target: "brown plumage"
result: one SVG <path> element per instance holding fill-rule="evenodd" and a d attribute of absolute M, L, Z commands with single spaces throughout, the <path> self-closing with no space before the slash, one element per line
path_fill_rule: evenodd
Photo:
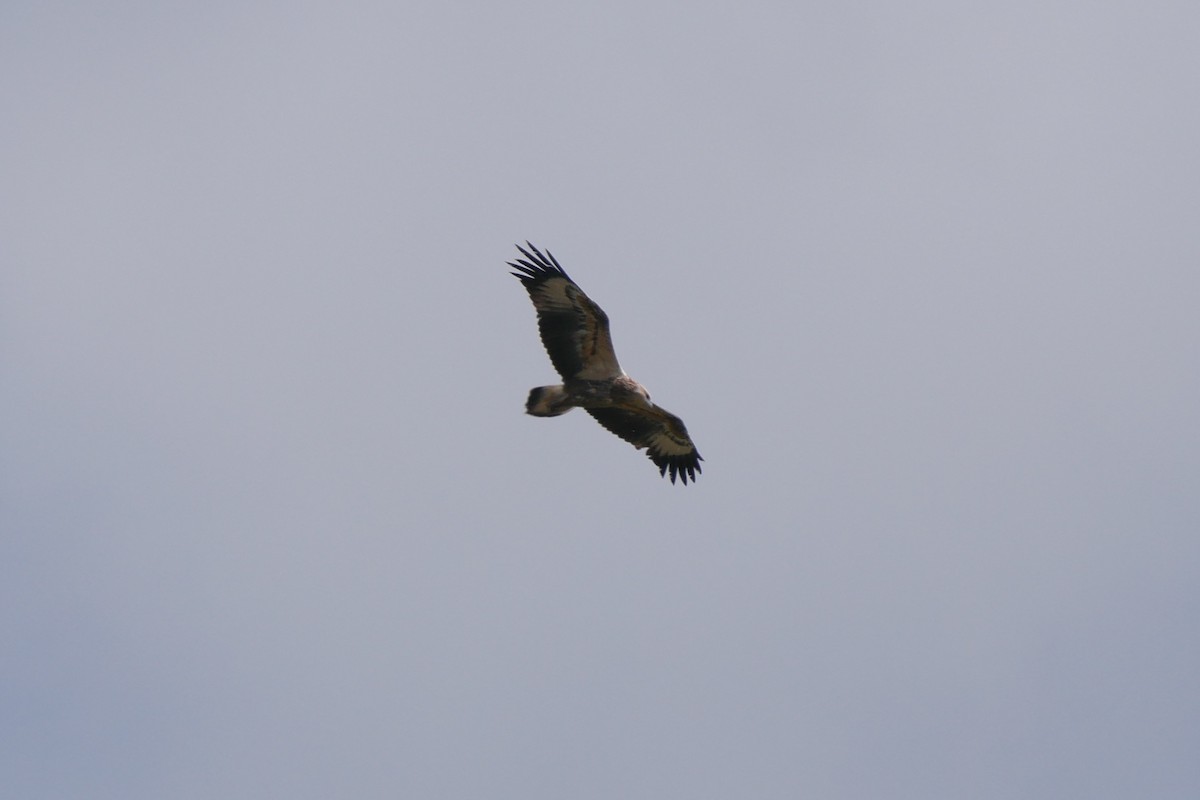
<path fill-rule="evenodd" d="M 648 391 L 625 373 L 619 365 L 611 341 L 608 316 L 563 270 L 548 250 L 545 255 L 527 241 L 527 249 L 517 246 L 524 258 L 509 263 L 525 287 L 537 311 L 540 336 L 554 367 L 564 381 L 562 385 L 538 387 L 531 390 L 526 405 L 527 413 L 536 416 L 557 416 L 580 406 L 608 430 L 646 452 L 664 476 L 687 483 L 699 474 L 701 458 L 682 420 L 651 402 Z"/>

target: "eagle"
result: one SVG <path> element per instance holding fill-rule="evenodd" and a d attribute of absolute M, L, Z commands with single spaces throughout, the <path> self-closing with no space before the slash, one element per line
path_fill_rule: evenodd
<path fill-rule="evenodd" d="M 526 403 L 526 413 L 539 417 L 559 416 L 579 406 L 611 432 L 640 449 L 646 448 L 648 457 L 673 484 L 679 477 L 685 485 L 696 478 L 702 458 L 681 419 L 653 403 L 647 390 L 624 372 L 617 360 L 610 334 L 608 316 L 566 273 L 548 249 L 545 255 L 527 240 L 525 248 L 515 245 L 524 257 L 508 263 L 529 294 L 537 313 L 540 337 L 554 367 L 564 380 L 562 384 L 532 388 Z"/>

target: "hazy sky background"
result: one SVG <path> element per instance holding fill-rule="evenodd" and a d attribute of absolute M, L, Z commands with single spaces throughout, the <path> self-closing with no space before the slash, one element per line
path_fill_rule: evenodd
<path fill-rule="evenodd" d="M 67 798 L 1197 798 L 1200 787 L 1200 6 L 1190 2 L 639 3 L 5 3 L 0 12 L 0 784 L 6 798 Z M 548 421 L 521 413 L 528 388 L 554 380 L 526 295 L 504 265 L 525 238 L 549 249 L 610 315 L 621 364 L 688 425 L 707 461 L 697 486 L 671 486 L 647 459 L 580 412 Z"/>

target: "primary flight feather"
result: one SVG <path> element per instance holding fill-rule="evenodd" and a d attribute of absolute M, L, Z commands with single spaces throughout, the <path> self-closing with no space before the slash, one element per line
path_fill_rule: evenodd
<path fill-rule="evenodd" d="M 532 388 L 525 407 L 528 414 L 544 417 L 557 416 L 580 406 L 608 430 L 646 452 L 665 477 L 668 473 L 673 484 L 680 477 L 685 485 L 701 471 L 701 458 L 682 420 L 651 402 L 648 390 L 627 375 L 618 363 L 610 337 L 608 317 L 564 271 L 549 250 L 545 255 L 527 241 L 527 249 L 517 246 L 524 258 L 509 263 L 525 287 L 537 312 L 541 339 L 553 365 L 564 381 L 561 385 Z"/>

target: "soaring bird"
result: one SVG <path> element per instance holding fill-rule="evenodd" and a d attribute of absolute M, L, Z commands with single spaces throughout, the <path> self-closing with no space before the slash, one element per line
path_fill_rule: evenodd
<path fill-rule="evenodd" d="M 561 415 L 575 407 L 582 407 L 605 428 L 640 449 L 645 448 L 649 457 L 665 477 L 668 473 L 673 484 L 678 476 L 685 485 L 701 471 L 701 458 L 681 419 L 653 403 L 646 388 L 626 374 L 617 361 L 610 335 L 609 320 L 605 312 L 571 279 L 548 250 L 545 255 L 527 241 L 526 248 L 516 245 L 523 258 L 508 263 L 527 291 L 537 312 L 541 339 L 553 365 L 564 383 L 531 389 L 526 404 L 526 413 L 543 418 Z"/>

